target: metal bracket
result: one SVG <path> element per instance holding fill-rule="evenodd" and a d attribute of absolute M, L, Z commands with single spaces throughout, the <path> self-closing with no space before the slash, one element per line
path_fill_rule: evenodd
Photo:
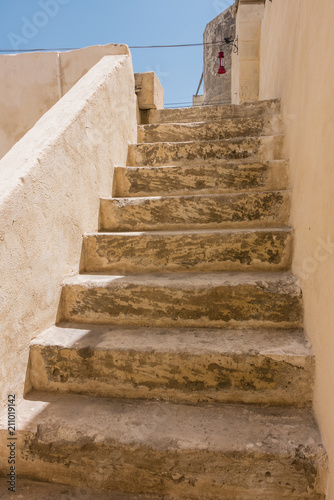
<path fill-rule="evenodd" d="M 231 37 L 225 37 L 223 43 L 227 45 L 232 45 L 233 49 L 233 53 L 239 54 L 238 53 L 238 36 L 234 39 Z"/>

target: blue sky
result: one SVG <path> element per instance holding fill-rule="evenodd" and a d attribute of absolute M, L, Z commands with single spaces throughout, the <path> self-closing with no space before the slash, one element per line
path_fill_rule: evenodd
<path fill-rule="evenodd" d="M 125 43 L 129 45 L 157 45 L 195 43 L 201 42 L 206 24 L 233 3 L 235 0 L 0 0 L 0 49 L 32 49 L 79 48 L 91 45 L 113 43 Z M 180 48 L 132 50 L 135 72 L 152 71 L 156 72 L 165 90 L 165 103 L 190 103 L 197 88 L 203 67 L 203 47 Z"/>

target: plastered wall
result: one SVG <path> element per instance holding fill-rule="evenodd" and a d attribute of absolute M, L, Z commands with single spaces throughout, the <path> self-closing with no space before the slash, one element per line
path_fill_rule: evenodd
<path fill-rule="evenodd" d="M 328 499 L 334 500 L 334 49 L 334 2 L 330 0 L 272 0 L 266 0 L 261 32 L 260 73 L 260 99 L 281 98 L 286 135 L 286 155 L 290 160 L 290 175 L 292 191 L 292 207 L 291 222 L 296 232 L 293 272 L 299 277 L 303 292 L 305 307 L 305 330 L 313 345 L 316 358 L 316 376 L 314 396 L 314 407 L 329 456 L 330 476 Z"/>
<path fill-rule="evenodd" d="M 126 164 L 128 145 L 137 140 L 136 97 L 131 55 L 105 57 L 95 66 L 51 109 L 38 122 L 9 152 L 0 162 L 0 355 L 0 406 L 7 404 L 7 395 L 14 392 L 18 398 L 23 394 L 30 340 L 56 321 L 62 282 L 64 278 L 78 273 L 83 233 L 97 230 L 100 197 L 112 195 L 113 166 Z"/>
<path fill-rule="evenodd" d="M 128 48 L 124 45 L 111 44 L 103 46 L 93 46 L 78 50 L 60 53 L 58 57 L 56 52 L 38 53 L 30 53 L 11 55 L 0 55 L 0 158 L 4 156 L 15 143 L 36 123 L 38 119 L 58 101 L 61 95 L 65 95 L 75 83 L 105 55 L 123 55 L 128 54 Z"/>
<path fill-rule="evenodd" d="M 245 102 L 250 102 L 259 99 L 260 71 L 259 57 L 260 49 L 261 24 L 263 16 L 265 0 L 236 0 L 234 8 L 236 12 L 236 30 L 238 49 L 237 53 L 233 52 L 232 57 L 232 104 L 241 104 Z"/>

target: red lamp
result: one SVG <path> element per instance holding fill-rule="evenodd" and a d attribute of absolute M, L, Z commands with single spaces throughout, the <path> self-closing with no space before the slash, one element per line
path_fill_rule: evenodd
<path fill-rule="evenodd" d="M 223 63 L 224 63 L 224 52 L 219 52 L 219 65 L 218 74 L 225 74 L 226 72 L 226 70 Z"/>

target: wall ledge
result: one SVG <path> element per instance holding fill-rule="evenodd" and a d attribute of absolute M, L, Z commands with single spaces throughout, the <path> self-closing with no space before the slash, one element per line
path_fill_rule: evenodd
<path fill-rule="evenodd" d="M 164 91 L 162 86 L 157 76 L 154 72 L 146 72 L 142 73 L 135 73 L 135 91 L 137 95 L 138 99 L 138 106 L 140 110 L 160 109 L 164 109 Z"/>
<path fill-rule="evenodd" d="M 266 0 L 236 0 L 235 5 L 236 12 L 237 12 L 240 4 L 262 4 L 266 3 Z"/>

